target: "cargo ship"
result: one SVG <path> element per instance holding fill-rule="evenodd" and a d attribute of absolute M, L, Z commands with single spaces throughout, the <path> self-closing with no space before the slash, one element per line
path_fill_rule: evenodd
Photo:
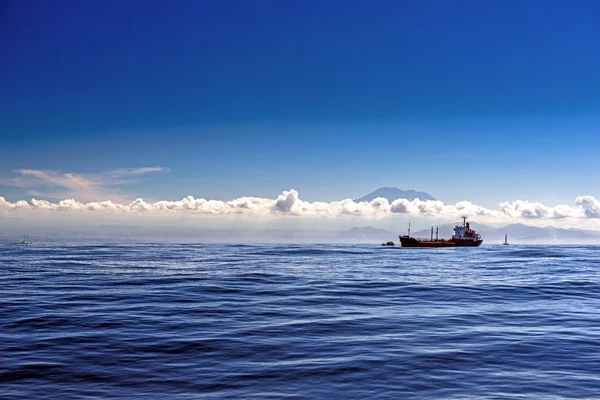
<path fill-rule="evenodd" d="M 410 236 L 410 222 L 409 224 L 408 235 L 399 236 L 400 242 L 402 247 L 425 247 L 429 248 L 452 247 L 479 247 L 483 242 L 481 235 L 471 228 L 468 222 L 466 222 L 467 217 L 463 215 L 463 226 L 458 225 L 454 227 L 454 235 L 449 239 L 438 239 L 438 231 L 436 228 L 436 236 L 434 240 L 433 235 L 433 227 L 431 231 L 431 239 L 415 238 Z"/>

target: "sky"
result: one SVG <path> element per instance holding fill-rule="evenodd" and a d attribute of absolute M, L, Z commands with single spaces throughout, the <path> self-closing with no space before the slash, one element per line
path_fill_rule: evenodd
<path fill-rule="evenodd" d="M 583 196 L 600 197 L 600 23 L 600 4 L 595 1 L 420 1 L 175 1 L 3 1 L 0 5 L 0 133 L 0 195 L 4 200 L 3 216 L 15 212 L 17 201 L 46 200 L 55 205 L 67 198 L 83 204 L 107 201 L 127 206 L 139 197 L 149 204 L 188 198 L 227 201 L 243 198 L 267 199 L 269 211 L 285 193 L 298 193 L 297 200 L 311 203 L 328 202 L 328 218 L 340 218 L 338 201 L 360 197 L 384 185 L 426 191 L 449 207 L 465 201 L 505 216 L 507 203 L 526 202 L 546 206 L 543 218 L 558 219 L 554 206 L 570 206 L 569 218 L 595 216 L 594 204 L 585 209 Z M 307 215 L 306 206 L 295 205 L 296 214 Z M 369 211 L 364 214 L 369 219 L 380 211 Z"/>

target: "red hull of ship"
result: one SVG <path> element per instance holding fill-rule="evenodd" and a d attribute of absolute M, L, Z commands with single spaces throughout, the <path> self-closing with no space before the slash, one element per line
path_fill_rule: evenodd
<path fill-rule="evenodd" d="M 410 237 L 399 237 L 400 241 L 402 247 L 412 247 L 435 248 L 458 247 L 477 247 L 481 245 L 483 241 L 481 240 L 463 240 L 459 239 L 441 240 L 431 240 L 417 239 Z"/>

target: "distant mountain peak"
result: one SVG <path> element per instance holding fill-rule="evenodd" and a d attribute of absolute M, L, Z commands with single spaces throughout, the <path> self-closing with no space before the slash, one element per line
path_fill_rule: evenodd
<path fill-rule="evenodd" d="M 352 232 L 371 233 L 380 233 L 384 232 L 387 233 L 387 231 L 369 226 L 365 226 L 363 227 L 354 227 L 346 231 L 347 232 Z"/>
<path fill-rule="evenodd" d="M 437 200 L 429 194 L 425 192 L 416 191 L 412 189 L 408 190 L 404 190 L 393 187 L 382 187 L 360 198 L 354 200 L 354 202 L 360 202 L 365 201 L 369 202 L 379 197 L 386 198 L 390 203 L 397 199 L 404 198 L 409 200 L 413 200 L 417 198 L 421 200 Z"/>
<path fill-rule="evenodd" d="M 348 230 L 339 232 L 337 236 L 349 239 L 361 239 L 384 240 L 389 240 L 389 238 L 393 238 L 395 234 L 389 231 L 372 227 L 370 226 L 366 226 L 364 227 L 354 227 Z"/>

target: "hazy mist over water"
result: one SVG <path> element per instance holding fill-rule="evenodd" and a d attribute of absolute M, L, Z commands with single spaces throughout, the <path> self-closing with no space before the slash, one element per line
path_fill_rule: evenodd
<path fill-rule="evenodd" d="M 27 235 L 33 241 L 40 243 L 128 243 L 136 242 L 167 243 L 225 243 L 258 244 L 262 243 L 345 244 L 377 244 L 388 241 L 398 242 L 398 236 L 406 234 L 408 223 L 395 223 L 382 226 L 374 221 L 361 221 L 351 220 L 341 224 L 329 226 L 325 228 L 307 224 L 299 224 L 295 226 L 260 224 L 240 224 L 223 227 L 206 224 L 192 224 L 177 226 L 170 224 L 161 225 L 149 223 L 145 225 L 108 223 L 91 225 L 82 223 L 65 226 L 35 224 L 27 225 L 12 224 L 0 226 L 0 242 L 11 243 L 18 243 Z M 517 244 L 600 244 L 600 231 L 577 229 L 563 229 L 550 226 L 539 227 L 521 224 L 499 225 L 487 225 L 472 223 L 472 227 L 482 234 L 485 244 L 501 244 L 507 234 L 510 243 Z M 439 227 L 439 238 L 451 238 L 455 224 L 436 224 L 432 222 L 418 221 L 412 224 L 411 235 L 426 238 L 430 237 L 432 226 Z"/>
<path fill-rule="evenodd" d="M 87 399 L 122 398 L 375 398 L 596 398 L 600 392 L 600 278 L 597 246 L 485 246 L 469 249 L 418 249 L 384 248 L 374 245 L 272 245 L 60 243 L 6 244 L 0 244 L 0 297 L 0 392 L 4 398 Z"/>

